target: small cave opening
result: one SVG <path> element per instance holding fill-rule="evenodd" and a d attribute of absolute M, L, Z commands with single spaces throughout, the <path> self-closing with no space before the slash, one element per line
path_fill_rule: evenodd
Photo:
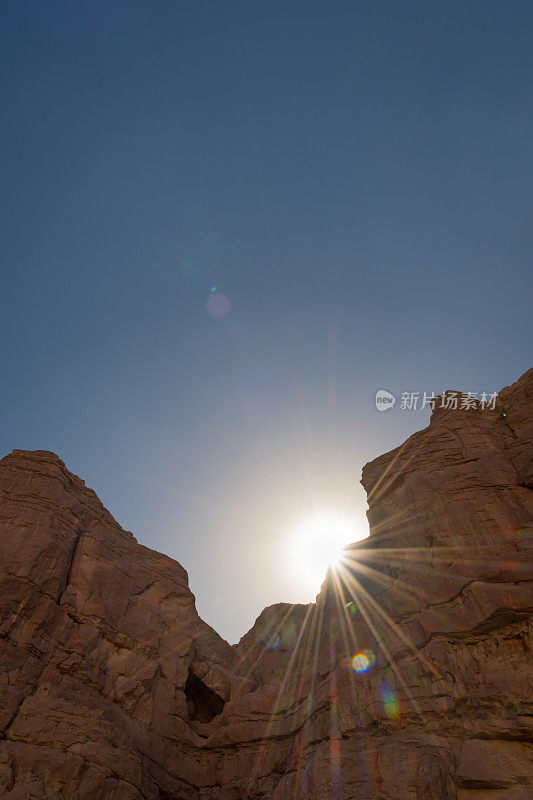
<path fill-rule="evenodd" d="M 185 685 L 185 693 L 190 720 L 205 723 L 209 722 L 221 713 L 225 704 L 223 698 L 210 688 L 190 670 Z"/>

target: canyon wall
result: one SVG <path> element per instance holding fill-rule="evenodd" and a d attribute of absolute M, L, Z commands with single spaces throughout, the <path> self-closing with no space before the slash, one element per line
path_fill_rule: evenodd
<path fill-rule="evenodd" d="M 0 797 L 10 800 L 311 800 L 525 800 L 531 796 L 531 676 L 527 636 L 532 602 L 530 551 L 533 483 L 533 374 L 533 370 L 499 393 L 495 409 L 434 408 L 430 425 L 364 468 L 362 482 L 368 494 L 370 538 L 347 549 L 343 565 L 328 575 L 315 604 L 268 607 L 238 644 L 231 647 L 198 617 L 185 570 L 174 560 L 144 547 L 118 525 L 93 492 L 52 453 L 15 451 L 0 461 Z"/>

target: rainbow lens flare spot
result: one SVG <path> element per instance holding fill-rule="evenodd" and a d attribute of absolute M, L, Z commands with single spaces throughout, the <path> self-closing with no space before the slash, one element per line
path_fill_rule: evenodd
<path fill-rule="evenodd" d="M 357 607 L 356 603 L 353 601 L 351 601 L 346 604 L 346 607 L 348 611 L 352 616 L 356 615 L 358 610 Z"/>
<path fill-rule="evenodd" d="M 209 313 L 213 318 L 218 319 L 224 317 L 230 310 L 230 302 L 225 295 L 216 292 L 214 293 L 210 293 L 207 303 L 207 309 Z"/>
<path fill-rule="evenodd" d="M 375 663 L 376 658 L 373 652 L 369 650 L 365 650 L 355 655 L 352 659 L 352 668 L 359 674 L 363 674 L 368 672 Z"/>
<path fill-rule="evenodd" d="M 276 633 L 269 641 L 267 647 L 269 650 L 273 650 L 278 648 L 280 641 L 279 637 Z"/>
<path fill-rule="evenodd" d="M 391 686 L 386 683 L 382 683 L 380 687 L 380 694 L 384 709 L 385 712 L 388 717 L 393 720 L 398 719 L 400 715 L 399 703 L 395 693 Z"/>

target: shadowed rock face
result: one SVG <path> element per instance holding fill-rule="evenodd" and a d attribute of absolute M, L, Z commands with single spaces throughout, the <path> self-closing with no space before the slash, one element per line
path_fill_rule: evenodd
<path fill-rule="evenodd" d="M 369 498 L 370 539 L 348 548 L 344 565 L 326 580 L 315 604 L 266 608 L 240 643 L 232 648 L 198 617 L 185 570 L 172 559 L 143 547 L 112 518 L 93 493 L 53 453 L 15 451 L 0 463 L 0 797 L 18 800 L 45 798 L 71 800 L 325 800 L 416 800 L 527 800 L 533 791 L 526 740 L 530 739 L 527 632 L 532 600 L 527 544 L 532 515 L 533 370 L 499 394 L 496 411 L 435 409 L 430 426 L 364 468 L 362 481 Z"/>

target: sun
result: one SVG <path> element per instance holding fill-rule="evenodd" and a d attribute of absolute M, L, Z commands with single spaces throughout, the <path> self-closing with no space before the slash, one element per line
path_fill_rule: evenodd
<path fill-rule="evenodd" d="M 337 567 L 342 562 L 342 551 L 345 546 L 366 536 L 366 532 L 357 526 L 353 516 L 325 510 L 316 512 L 303 519 L 293 530 L 290 539 L 290 553 L 289 558 L 291 570 L 297 575 L 302 585 L 309 589 L 318 591 L 328 569 Z"/>

